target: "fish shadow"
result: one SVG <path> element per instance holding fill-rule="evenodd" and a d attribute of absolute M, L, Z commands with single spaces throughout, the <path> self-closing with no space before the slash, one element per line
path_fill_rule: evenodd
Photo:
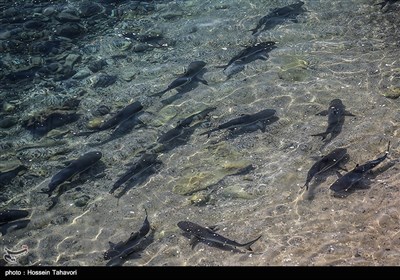
<path fill-rule="evenodd" d="M 142 184 L 148 180 L 151 176 L 157 173 L 160 169 L 162 164 L 161 162 L 157 162 L 151 167 L 140 174 L 140 176 L 134 176 L 126 182 L 125 186 L 119 193 L 114 195 L 115 197 L 119 199 L 120 198 L 124 195 L 131 189 Z"/>
<path fill-rule="evenodd" d="M 196 78 L 186 85 L 180 87 L 176 89 L 177 93 L 174 95 L 165 99 L 161 100 L 161 104 L 168 105 L 181 98 L 187 93 L 195 89 L 199 86 L 200 83 L 205 84 L 203 77 L 204 73 L 206 73 L 207 69 L 202 69 L 196 76 Z"/>
<path fill-rule="evenodd" d="M 95 163 L 92 167 L 87 170 L 86 170 L 79 174 L 79 176 L 74 180 L 70 182 L 60 185 L 56 195 L 51 197 L 50 198 L 50 204 L 46 210 L 48 211 L 55 207 L 58 204 L 60 196 L 70 190 L 76 188 L 77 191 L 79 191 L 81 187 L 78 187 L 88 181 L 94 181 L 102 176 L 107 167 L 102 161 L 98 161 L 100 162 Z"/>
<path fill-rule="evenodd" d="M 149 235 L 143 238 L 143 239 L 133 252 L 129 253 L 127 256 L 123 258 L 115 257 L 111 259 L 107 262 L 106 266 L 121 266 L 127 261 L 141 258 L 141 256 L 139 252 L 145 250 L 150 244 L 154 242 L 154 234 L 155 230 L 151 229 L 151 231 Z"/>
<path fill-rule="evenodd" d="M 313 182 L 309 185 L 309 189 L 308 189 L 306 198 L 311 201 L 315 198 L 316 190 L 319 186 L 323 184 L 329 177 L 333 176 L 337 177 L 337 176 L 336 172 L 339 170 L 343 170 L 344 168 L 343 166 L 350 160 L 350 156 L 348 155 L 342 159 L 339 166 L 335 166 L 324 172 L 315 175 L 314 178 Z"/>

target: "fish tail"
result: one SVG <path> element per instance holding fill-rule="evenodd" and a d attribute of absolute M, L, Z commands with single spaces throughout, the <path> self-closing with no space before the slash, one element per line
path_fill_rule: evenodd
<path fill-rule="evenodd" d="M 109 192 L 109 194 L 113 194 L 118 187 L 119 186 L 113 186 L 113 187 Z"/>
<path fill-rule="evenodd" d="M 374 5 L 380 5 L 380 9 L 382 9 L 386 6 L 386 2 L 384 1 L 381 2 Z"/>
<path fill-rule="evenodd" d="M 86 131 L 75 133 L 74 136 L 86 136 L 90 135 L 99 131 L 100 130 L 95 130 L 91 131 Z"/>
<path fill-rule="evenodd" d="M 261 238 L 261 234 L 259 237 L 247 243 L 243 244 L 243 247 L 249 251 L 252 251 L 251 247 L 249 247 Z"/>
<path fill-rule="evenodd" d="M 151 94 L 152 98 L 154 96 L 162 97 L 161 96 L 169 90 L 169 88 L 168 88 L 164 90 L 159 92 L 152 95 Z"/>
<path fill-rule="evenodd" d="M 47 194 L 49 198 L 51 196 L 52 192 L 48 190 L 42 189 L 40 189 L 42 190 L 37 193 Z"/>
<path fill-rule="evenodd" d="M 322 132 L 324 133 L 314 134 L 310 136 L 321 136 L 323 141 L 327 136 L 329 133 L 327 132 Z"/>
<path fill-rule="evenodd" d="M 248 30 L 252 32 L 252 35 L 255 35 L 257 33 L 258 29 L 257 27 L 255 28 Z"/>
<path fill-rule="evenodd" d="M 218 66 L 213 66 L 216 68 L 225 68 L 229 65 L 216 65 Z"/>
<path fill-rule="evenodd" d="M 198 135 L 206 135 L 207 133 L 207 138 L 209 138 L 212 132 L 216 131 L 214 130 L 211 130 L 204 132 Z"/>
<path fill-rule="evenodd" d="M 0 231 L 3 237 L 4 236 L 6 235 L 8 231 L 7 232 L 8 227 L 6 225 L 8 224 L 4 224 L 0 227 Z"/>

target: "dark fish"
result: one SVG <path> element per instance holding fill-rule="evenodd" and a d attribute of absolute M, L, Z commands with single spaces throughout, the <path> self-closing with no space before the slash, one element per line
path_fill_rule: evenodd
<path fill-rule="evenodd" d="M 253 35 L 256 35 L 265 30 L 271 29 L 280 24 L 288 21 L 297 22 L 297 16 L 307 11 L 302 7 L 304 4 L 304 2 L 300 1 L 297 3 L 293 4 L 283 7 L 274 9 L 268 14 L 260 19 L 257 25 L 254 29 L 251 29 Z"/>
<path fill-rule="evenodd" d="M 328 110 L 325 110 L 318 113 L 316 115 L 324 116 L 328 115 L 328 126 L 325 132 L 311 135 L 312 136 L 322 136 L 322 140 L 323 140 L 329 135 L 327 134 L 331 134 L 331 138 L 329 139 L 331 140 L 337 136 L 338 136 L 342 129 L 343 123 L 344 125 L 345 116 L 356 116 L 351 113 L 345 110 L 345 106 L 344 105 L 340 99 L 335 99 L 330 102 L 330 104 Z"/>
<path fill-rule="evenodd" d="M 376 159 L 368 162 L 362 165 L 357 165 L 354 169 L 342 176 L 337 179 L 329 188 L 336 193 L 341 193 L 346 192 L 357 183 L 364 177 L 366 173 L 378 165 L 387 158 L 389 151 L 390 145 L 389 141 L 387 150 L 383 156 Z M 340 174 L 338 172 L 338 177 Z"/>
<path fill-rule="evenodd" d="M 43 116 L 34 120 L 26 122 L 24 125 L 26 129 L 27 129 L 36 137 L 42 137 L 50 131 L 54 129 L 70 123 L 74 122 L 78 120 L 80 115 L 75 113 L 68 113 L 54 112 L 47 116 Z"/>
<path fill-rule="evenodd" d="M 200 127 L 203 123 L 197 123 L 197 124 L 190 126 L 184 127 L 186 126 L 178 126 L 168 131 L 164 134 L 158 139 L 158 143 L 163 144 L 154 151 L 156 152 L 162 152 L 160 151 L 166 152 L 170 151 L 180 146 L 187 144 L 195 130 Z"/>
<path fill-rule="evenodd" d="M 198 77 L 198 76 L 203 69 L 205 67 L 206 63 L 202 61 L 194 61 L 189 64 L 188 68 L 185 73 L 176 79 L 164 90 L 152 95 L 153 96 L 161 96 L 165 93 L 175 88 L 180 87 L 181 87 L 190 83 L 193 81 L 198 81 L 206 85 L 208 85 L 207 81 L 204 80 Z"/>
<path fill-rule="evenodd" d="M 230 246 L 235 248 L 238 247 L 245 247 L 248 251 L 252 251 L 250 246 L 260 239 L 261 235 L 257 238 L 245 244 L 241 244 L 233 240 L 231 240 L 216 233 L 215 227 L 211 228 L 206 228 L 192 222 L 186 221 L 181 221 L 176 225 L 185 232 L 186 232 L 194 236 L 191 240 L 192 250 L 199 241 L 208 242 L 225 246 Z"/>
<path fill-rule="evenodd" d="M 306 187 L 306 190 L 308 190 L 310 181 L 311 181 L 314 176 L 323 172 L 324 172 L 338 164 L 348 156 L 346 148 L 339 148 L 334 150 L 330 153 L 328 155 L 324 156 L 312 165 L 312 166 L 308 172 L 306 182 L 304 186 L 302 187 Z"/>
<path fill-rule="evenodd" d="M 177 126 L 190 126 L 193 122 L 194 121 L 202 120 L 203 119 L 212 111 L 216 109 L 216 107 L 209 107 L 211 108 L 207 108 L 200 112 L 192 115 L 182 120 L 178 121 Z"/>
<path fill-rule="evenodd" d="M 128 134 L 132 131 L 134 127 L 140 125 L 144 125 L 144 123 L 139 119 L 137 115 L 132 115 L 132 116 L 122 121 L 115 129 L 110 135 L 108 138 L 98 143 L 91 144 L 91 146 L 99 146 L 117 139 L 122 137 Z"/>
<path fill-rule="evenodd" d="M 32 80 L 35 78 L 37 71 L 41 68 L 38 66 L 36 66 L 29 69 L 13 72 L 5 76 L 5 79 L 7 79 L 11 82 L 16 83 L 20 82 L 22 80 L 27 79 Z"/>
<path fill-rule="evenodd" d="M 0 224 L 6 223 L 12 221 L 27 217 L 29 214 L 29 212 L 25 210 L 3 210 L 5 211 L 0 211 Z"/>
<path fill-rule="evenodd" d="M 382 6 L 379 8 L 384 9 L 386 7 L 387 7 L 394 3 L 400 1 L 398 0 L 385 0 L 381 2 L 374 5 L 378 5 Z"/>
<path fill-rule="evenodd" d="M 0 172 L 0 187 L 7 185 L 22 171 L 27 170 L 27 167 L 21 165 L 16 168 L 15 169 L 4 172 Z"/>
<path fill-rule="evenodd" d="M 150 153 L 146 153 L 131 167 L 115 182 L 112 188 L 109 193 L 112 194 L 118 188 L 123 184 L 129 180 L 134 177 L 137 177 L 144 173 L 148 170 L 150 169 L 156 164 L 161 163 L 159 162 L 161 161 L 157 160 L 158 155 L 153 153 L 149 154 Z"/>
<path fill-rule="evenodd" d="M 217 68 L 224 68 L 224 73 L 229 77 L 243 70 L 245 65 L 258 59 L 267 60 L 269 56 L 267 53 L 276 48 L 275 42 L 270 41 L 258 43 L 252 46 L 247 47 L 235 56 L 225 65 L 221 66 L 217 66 Z"/>
<path fill-rule="evenodd" d="M 259 130 L 263 132 L 263 134 L 266 130 L 266 127 L 271 124 L 279 120 L 279 117 L 275 116 L 274 116 L 263 119 L 260 119 L 252 123 L 235 128 L 229 131 L 229 137 L 233 138 L 246 133 L 250 133 Z"/>
<path fill-rule="evenodd" d="M 192 115 L 188 117 L 177 122 L 177 126 L 172 129 L 168 131 L 159 137 L 157 140 L 158 143 L 165 144 L 174 140 L 174 141 L 178 138 L 189 140 L 187 139 L 194 131 L 194 126 L 190 127 L 194 120 L 195 121 L 201 120 L 205 118 L 210 112 L 216 109 L 215 107 L 211 107 L 213 108 L 208 108 L 198 113 Z"/>
<path fill-rule="evenodd" d="M 15 230 L 24 228 L 29 224 L 30 220 L 28 219 L 24 220 L 19 220 L 7 223 L 0 225 L 0 231 L 2 234 L 2 236 L 4 236 L 8 233 Z"/>
<path fill-rule="evenodd" d="M 208 134 L 208 138 L 211 134 L 211 133 L 219 130 L 224 129 L 234 130 L 247 125 L 253 124 L 259 121 L 269 119 L 273 117 L 276 112 L 274 109 L 266 109 L 252 115 L 248 114 L 243 115 L 240 117 L 232 120 L 222 124 L 215 128 L 201 134 L 200 135 Z"/>
<path fill-rule="evenodd" d="M 148 218 L 147 211 L 146 212 L 146 216 L 142 226 L 139 231 L 131 233 L 130 237 L 126 241 L 122 242 L 122 241 L 116 244 L 109 242 L 110 248 L 104 254 L 104 260 L 111 260 L 105 265 L 109 266 L 122 265 L 125 260 L 132 254 L 142 249 L 141 243 L 145 239 L 151 228 Z"/>
<path fill-rule="evenodd" d="M 86 131 L 77 133 L 76 136 L 83 136 L 91 134 L 97 132 L 102 131 L 113 128 L 120 124 L 124 121 L 135 115 L 137 113 L 143 109 L 143 107 L 139 100 L 128 105 L 122 109 L 116 114 L 111 118 L 105 122 L 98 128 L 96 130 L 90 131 Z"/>
<path fill-rule="evenodd" d="M 85 154 L 77 159 L 73 161 L 66 167 L 53 176 L 48 186 L 48 189 L 42 189 L 42 193 L 46 193 L 50 197 L 55 189 L 60 185 L 66 181 L 69 180 L 76 175 L 81 173 L 89 168 L 101 159 L 102 153 L 98 151 L 93 151 Z"/>
<path fill-rule="evenodd" d="M 115 115 L 110 119 L 101 125 L 99 129 L 97 129 L 101 131 L 106 130 L 112 128 L 116 126 L 122 122 L 143 109 L 143 107 L 139 100 L 128 105 L 122 109 Z"/>

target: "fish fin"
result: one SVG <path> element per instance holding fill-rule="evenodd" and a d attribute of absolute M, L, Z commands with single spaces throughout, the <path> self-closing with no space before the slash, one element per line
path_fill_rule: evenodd
<path fill-rule="evenodd" d="M 109 245 L 111 249 L 114 249 L 116 246 L 116 244 L 110 241 L 109 240 Z"/>
<path fill-rule="evenodd" d="M 115 190 L 119 188 L 121 184 L 114 184 L 112 188 L 109 192 L 109 194 L 113 194 L 115 191 Z"/>
<path fill-rule="evenodd" d="M 324 156 L 311 156 L 310 158 L 317 161 L 318 160 L 319 160 Z"/>
<path fill-rule="evenodd" d="M 214 232 L 218 231 L 219 229 L 218 225 L 212 225 L 214 226 L 210 226 L 206 227 L 208 228 Z"/>
<path fill-rule="evenodd" d="M 229 65 L 230 64 L 226 64 L 224 65 L 218 65 L 213 67 L 218 68 L 224 68 L 224 69 L 228 67 Z"/>
<path fill-rule="evenodd" d="M 149 96 L 153 97 L 156 96 L 160 97 L 165 93 L 171 89 L 168 88 L 164 90 L 156 93 L 152 95 Z"/>
<path fill-rule="evenodd" d="M 314 114 L 316 115 L 321 116 L 327 116 L 328 114 L 328 110 L 323 110 L 325 111 L 322 111 L 318 113 Z"/>
<path fill-rule="evenodd" d="M 269 57 L 269 55 L 261 55 L 257 57 L 261 60 L 267 60 Z"/>
<path fill-rule="evenodd" d="M 257 26 L 256 28 L 254 28 L 247 31 L 251 31 L 253 36 L 255 34 L 256 34 L 258 30 Z"/>
<path fill-rule="evenodd" d="M 243 247 L 249 251 L 253 251 L 250 246 L 260 239 L 262 235 L 259 236 L 259 237 L 245 244 L 243 244 Z"/>
<path fill-rule="evenodd" d="M 193 250 L 195 247 L 200 241 L 200 239 L 194 236 L 190 239 L 190 241 L 191 249 Z"/>
<path fill-rule="evenodd" d="M 59 201 L 59 195 L 56 196 L 51 198 L 50 197 L 51 203 L 51 205 L 45 210 L 50 211 L 53 207 L 54 209 L 54 207 Z"/>
<path fill-rule="evenodd" d="M 268 123 L 266 122 L 261 122 L 261 126 L 259 126 L 260 130 L 264 133 L 266 132 L 266 130 Z"/>
<path fill-rule="evenodd" d="M 207 138 L 209 138 L 212 132 L 217 131 L 213 129 L 214 130 L 211 130 L 204 132 L 198 135 L 206 135 L 207 133 Z"/>
<path fill-rule="evenodd" d="M 343 176 L 340 172 L 336 171 L 336 175 L 338 176 L 338 178 L 344 177 Z"/>
<path fill-rule="evenodd" d="M 310 136 L 321 136 L 323 141 L 325 138 L 326 140 L 326 138 L 329 133 L 330 132 L 322 132 L 324 133 L 314 134 Z"/>
<path fill-rule="evenodd" d="M 6 225 L 8 224 L 5 224 L 0 227 L 0 231 L 2 235 L 3 236 L 4 236 L 8 233 L 7 232 L 8 227 Z"/>
<path fill-rule="evenodd" d="M 207 85 L 208 85 L 208 82 L 206 80 L 196 77 L 195 76 L 195 80 L 202 83 L 202 84 Z"/>
<path fill-rule="evenodd" d="M 338 169 L 343 170 L 343 171 L 348 172 L 348 170 L 346 168 L 339 165 L 338 164 Z"/>
<path fill-rule="evenodd" d="M 48 190 L 44 189 L 40 189 L 42 190 L 37 193 L 47 194 L 49 198 L 51 196 L 52 192 Z"/>
<path fill-rule="evenodd" d="M 380 9 L 383 9 L 386 5 L 387 3 L 384 1 L 381 2 L 374 5 L 380 5 L 381 6 Z"/>
<path fill-rule="evenodd" d="M 355 116 L 353 117 L 357 116 L 348 111 L 345 111 L 344 114 L 346 116 Z"/>
<path fill-rule="evenodd" d="M 94 130 L 92 131 L 87 131 L 79 132 L 72 135 L 76 136 L 86 136 L 90 135 L 99 131 L 100 130 Z"/>

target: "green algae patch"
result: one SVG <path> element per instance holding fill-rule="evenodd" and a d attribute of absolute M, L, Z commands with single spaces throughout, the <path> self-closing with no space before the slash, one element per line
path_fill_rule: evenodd
<path fill-rule="evenodd" d="M 279 78 L 290 82 L 297 82 L 304 81 L 308 76 L 308 69 L 309 63 L 305 60 L 301 58 L 297 57 L 285 57 L 284 56 L 282 65 L 279 70 L 278 73 Z"/>
<path fill-rule="evenodd" d="M 400 96 L 400 88 L 398 87 L 390 86 L 387 91 L 383 92 L 382 95 L 388 98 L 395 99 L 399 98 Z"/>
<path fill-rule="evenodd" d="M 175 182 L 173 189 L 174 193 L 182 195 L 190 195 L 196 192 L 208 189 L 211 186 L 216 184 L 226 176 L 233 175 L 248 167 L 251 163 L 250 161 L 243 159 L 243 155 L 229 147 L 226 143 L 221 143 L 207 147 L 206 151 L 195 154 L 191 159 L 189 165 L 184 167 L 181 173 L 182 175 Z"/>

